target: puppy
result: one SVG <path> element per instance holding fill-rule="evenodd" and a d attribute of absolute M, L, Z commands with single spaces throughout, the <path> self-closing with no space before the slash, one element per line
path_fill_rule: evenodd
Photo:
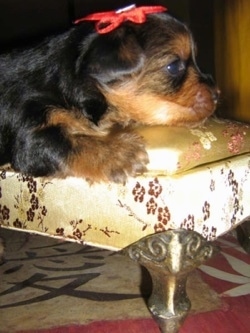
<path fill-rule="evenodd" d="M 119 11 L 108 16 L 108 20 L 100 22 L 94 22 L 86 18 L 66 32 L 43 41 L 27 49 L 17 50 L 0 56 L 0 164 L 10 163 L 15 170 L 35 176 L 45 176 L 62 177 L 71 176 L 84 177 L 92 182 L 111 181 L 124 183 L 128 176 L 133 176 L 146 170 L 148 159 L 143 140 L 132 129 L 135 124 L 178 126 L 200 123 L 214 112 L 218 99 L 218 92 L 210 76 L 202 74 L 196 65 L 194 41 L 187 27 L 162 10 L 145 11 L 146 6 Z M 132 19 L 134 11 L 141 12 L 143 19 L 138 21 Z M 120 22 L 113 27 L 113 17 Z M 99 32 L 95 30 L 94 23 L 99 24 Z M 109 31 L 102 32 L 108 25 Z"/>

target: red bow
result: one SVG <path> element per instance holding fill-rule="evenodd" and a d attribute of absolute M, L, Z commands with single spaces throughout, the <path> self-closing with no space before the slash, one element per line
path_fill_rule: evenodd
<path fill-rule="evenodd" d="M 83 18 L 78 19 L 73 23 L 77 24 L 83 21 L 96 21 L 96 29 L 98 33 L 103 34 L 110 32 L 120 26 L 123 22 L 128 20 L 140 24 L 146 22 L 146 14 L 156 13 L 163 12 L 167 10 L 167 8 L 160 6 L 147 6 L 135 7 L 135 4 L 130 6 L 126 7 L 117 11 L 102 12 L 89 15 Z"/>

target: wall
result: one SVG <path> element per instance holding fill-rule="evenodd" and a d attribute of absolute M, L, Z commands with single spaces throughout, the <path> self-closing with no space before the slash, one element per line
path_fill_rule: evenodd
<path fill-rule="evenodd" d="M 250 122 L 250 33 L 250 0 L 214 0 L 215 10 L 215 57 L 216 77 L 222 93 L 220 112 L 222 116 Z"/>

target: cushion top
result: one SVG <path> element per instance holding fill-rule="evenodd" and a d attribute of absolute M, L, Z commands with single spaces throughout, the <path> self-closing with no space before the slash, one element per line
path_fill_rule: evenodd
<path fill-rule="evenodd" d="M 141 134 L 145 139 L 150 162 L 148 166 L 148 173 L 155 174 L 170 175 L 191 169 L 197 166 L 212 162 L 215 162 L 232 156 L 250 152 L 250 125 L 243 123 L 211 117 L 203 124 L 198 127 L 192 128 L 158 126 L 146 127 L 141 127 L 136 130 Z"/>

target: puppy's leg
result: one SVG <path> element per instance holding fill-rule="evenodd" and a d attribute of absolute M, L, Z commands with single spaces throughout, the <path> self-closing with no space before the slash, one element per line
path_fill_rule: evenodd
<path fill-rule="evenodd" d="M 146 172 L 146 165 L 148 162 L 148 156 L 146 152 L 143 140 L 136 134 L 130 131 L 121 130 L 119 131 L 115 131 L 105 136 L 98 137 L 84 136 L 72 136 L 72 143 L 74 148 L 70 154 L 67 163 L 68 172 L 65 168 L 66 173 L 70 173 L 76 176 L 84 177 L 93 181 L 113 181 L 119 183 L 124 183 L 128 176 L 134 176 L 138 173 Z"/>
<path fill-rule="evenodd" d="M 53 109 L 48 118 L 48 124 L 55 126 L 61 126 L 66 134 L 68 142 L 70 142 L 71 148 L 66 159 L 61 167 L 62 176 L 70 175 L 87 178 L 91 181 L 111 181 L 124 183 L 128 176 L 133 176 L 146 170 L 146 165 L 148 162 L 148 156 L 145 150 L 145 146 L 142 138 L 132 131 L 128 129 L 124 129 L 117 125 L 112 125 L 113 123 L 106 122 L 100 127 L 96 126 L 80 113 L 76 110 L 69 111 L 64 109 Z"/>
<path fill-rule="evenodd" d="M 30 174 L 34 176 L 46 176 L 53 175 L 60 171 L 72 147 L 70 140 L 68 139 L 64 129 L 59 126 L 50 126 L 39 129 L 31 129 L 24 131 L 23 130 L 21 135 L 19 134 L 13 149 L 12 161 L 12 165 L 14 169 L 23 173 Z"/>
<path fill-rule="evenodd" d="M 47 118 L 46 124 L 36 128 L 26 130 L 21 129 L 13 151 L 13 157 L 12 164 L 15 169 L 34 176 L 48 176 L 50 175 L 59 177 L 74 176 L 86 178 L 92 181 L 104 181 L 125 182 L 128 176 L 133 176 L 146 170 L 146 165 L 148 162 L 148 158 L 143 141 L 139 136 L 132 131 L 116 128 L 102 132 L 98 127 L 91 128 L 88 120 L 77 112 L 70 112 L 66 110 L 53 110 Z"/>

